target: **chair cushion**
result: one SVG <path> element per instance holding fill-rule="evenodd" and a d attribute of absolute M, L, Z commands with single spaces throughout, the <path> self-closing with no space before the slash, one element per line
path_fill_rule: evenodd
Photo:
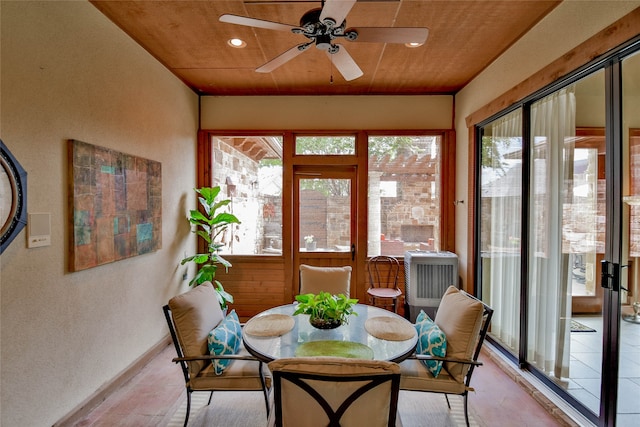
<path fill-rule="evenodd" d="M 343 294 L 348 297 L 350 292 L 350 282 L 352 269 L 351 266 L 337 267 L 323 267 L 311 266 L 302 264 L 300 267 L 300 294 L 312 293 L 317 294 L 321 291 L 327 292 L 334 295 Z"/>
<path fill-rule="evenodd" d="M 201 356 L 210 355 L 207 341 L 209 332 L 222 321 L 224 317 L 211 282 L 206 282 L 185 293 L 172 298 L 168 303 L 171 310 L 177 336 L 185 356 Z M 191 375 L 196 376 L 204 366 L 209 365 L 208 361 L 196 361 L 188 363 Z"/>
<path fill-rule="evenodd" d="M 418 341 L 416 351 L 419 354 L 445 357 L 446 353 L 447 343 L 445 334 L 441 330 L 425 312 L 421 310 L 417 317 L 415 326 L 418 334 Z M 443 361 L 435 361 L 423 360 L 422 362 L 435 378 L 438 376 L 442 368 Z"/>
<path fill-rule="evenodd" d="M 223 320 L 219 325 L 212 329 L 208 336 L 208 347 L 211 355 L 222 355 L 237 354 L 242 340 L 241 335 L 242 328 L 235 310 L 232 310 Z M 226 367 L 233 361 L 230 359 L 216 359 L 212 361 L 215 375 L 221 375 Z"/>
<path fill-rule="evenodd" d="M 435 392 L 454 394 L 460 394 L 464 392 L 466 388 L 464 382 L 458 382 L 443 369 L 436 379 L 424 366 L 418 359 L 406 359 L 399 364 L 401 371 L 401 379 L 400 386 L 402 390 L 409 390 Z"/>
<path fill-rule="evenodd" d="M 477 342 L 480 329 L 482 325 L 482 319 L 484 307 L 481 302 L 470 298 L 453 286 L 450 286 L 443 296 L 436 314 L 435 322 L 446 335 L 447 343 L 447 357 L 467 359 L 472 358 Z M 470 366 L 452 362 L 445 362 L 444 366 L 457 381 L 462 382 Z"/>
<path fill-rule="evenodd" d="M 217 375 L 212 364 L 210 364 L 201 371 L 197 377 L 192 377 L 190 383 L 191 389 L 196 390 L 262 390 L 262 384 L 260 378 L 260 366 L 257 360 L 234 360 L 233 363 L 226 367 L 221 375 Z M 267 388 L 271 388 L 271 375 L 265 363 L 263 366 L 263 374 Z M 243 356 L 251 356 L 242 344 L 237 354 Z"/>

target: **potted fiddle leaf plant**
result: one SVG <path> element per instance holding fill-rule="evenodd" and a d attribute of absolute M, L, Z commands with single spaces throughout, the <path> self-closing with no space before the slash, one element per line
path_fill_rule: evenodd
<path fill-rule="evenodd" d="M 317 294 L 310 293 L 298 295 L 295 297 L 298 303 L 293 315 L 304 314 L 309 315 L 309 321 L 312 326 L 321 329 L 332 329 L 338 327 L 343 324 L 348 323 L 348 319 L 351 314 L 357 315 L 353 306 L 358 303 L 358 299 L 352 299 L 347 297 L 343 294 L 335 295 L 322 291 Z"/>
<path fill-rule="evenodd" d="M 219 239 L 231 224 L 240 224 L 239 219 L 231 213 L 225 211 L 224 208 L 231 203 L 231 199 L 216 200 L 220 192 L 220 186 L 193 189 L 198 193 L 198 200 L 202 210 L 191 210 L 188 219 L 190 223 L 196 227 L 191 231 L 203 238 L 206 243 L 207 252 L 186 257 L 181 261 L 181 265 L 191 262 L 197 263 L 197 271 L 193 279 L 189 282 L 189 286 L 196 286 L 205 282 L 210 281 L 214 286 L 218 300 L 223 310 L 227 309 L 228 305 L 233 303 L 233 296 L 225 291 L 221 283 L 215 279 L 217 270 L 221 265 L 227 271 L 232 265 L 229 261 L 222 257 L 219 252 L 224 245 Z"/>

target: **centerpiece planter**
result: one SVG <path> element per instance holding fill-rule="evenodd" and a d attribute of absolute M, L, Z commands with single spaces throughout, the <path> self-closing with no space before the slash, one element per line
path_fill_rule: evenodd
<path fill-rule="evenodd" d="M 342 325 L 342 321 L 338 319 L 331 319 L 315 318 L 309 317 L 309 321 L 312 326 L 319 329 L 334 329 Z"/>
<path fill-rule="evenodd" d="M 295 296 L 298 303 L 293 315 L 304 314 L 308 314 L 310 324 L 319 329 L 333 329 L 339 327 L 344 323 L 348 323 L 348 317 L 352 314 L 356 315 L 353 306 L 359 301 L 356 299 L 350 299 L 343 294 L 333 295 L 326 292 L 321 292 L 318 294 L 305 294 Z"/>

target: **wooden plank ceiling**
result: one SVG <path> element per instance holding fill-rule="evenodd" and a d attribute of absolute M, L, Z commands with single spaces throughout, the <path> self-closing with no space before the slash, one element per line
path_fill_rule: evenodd
<path fill-rule="evenodd" d="M 284 65 L 267 74 L 254 72 L 256 68 L 307 39 L 303 35 L 218 22 L 221 14 L 233 14 L 298 26 L 302 15 L 309 10 L 322 6 L 320 1 L 283 0 L 135 1 L 91 0 L 92 4 L 196 92 L 203 95 L 339 95 L 448 94 L 457 92 L 556 6 L 560 1 L 479 0 L 475 1 L 359 0 L 346 17 L 347 27 L 425 27 L 430 30 L 426 44 L 417 48 L 409 48 L 401 44 L 343 42 L 349 53 L 365 74 L 361 77 L 348 82 L 335 70 L 324 52 L 312 47 Z M 230 47 L 227 41 L 232 38 L 242 38 L 248 46 L 241 49 Z"/>

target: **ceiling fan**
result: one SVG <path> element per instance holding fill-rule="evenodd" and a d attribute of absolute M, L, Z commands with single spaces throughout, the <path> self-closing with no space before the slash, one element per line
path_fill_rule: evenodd
<path fill-rule="evenodd" d="M 221 15 L 218 19 L 222 22 L 258 28 L 280 31 L 286 31 L 305 36 L 309 41 L 295 46 L 269 61 L 255 70 L 256 72 L 269 73 L 297 56 L 314 44 L 319 49 L 325 51 L 345 80 L 350 81 L 362 76 L 362 71 L 347 51 L 344 46 L 335 42 L 341 39 L 353 42 L 408 43 L 423 44 L 426 40 L 429 32 L 427 28 L 400 27 L 363 27 L 346 29 L 346 22 L 345 18 L 355 4 L 357 0 L 322 0 L 321 7 L 310 10 L 303 15 L 298 26 L 241 16 L 228 14 Z"/>

